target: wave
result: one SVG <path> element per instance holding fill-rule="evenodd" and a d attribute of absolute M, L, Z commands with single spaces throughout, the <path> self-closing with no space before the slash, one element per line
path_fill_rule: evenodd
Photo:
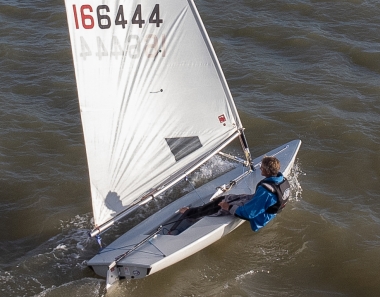
<path fill-rule="evenodd" d="M 49 296 L 50 293 L 59 289 L 59 292 L 64 291 L 64 287 L 72 287 L 73 280 L 82 284 L 79 286 L 88 287 L 88 280 L 91 279 L 90 283 L 99 283 L 103 283 L 103 280 L 96 280 L 95 274 L 87 267 L 86 262 L 88 256 L 96 253 L 98 248 L 95 241 L 88 237 L 88 233 L 91 219 L 91 215 L 77 216 L 69 221 L 61 223 L 61 233 L 51 238 L 38 247 L 30 251 L 24 256 L 16 261 L 12 264 L 0 270 L 0 291 L 7 296 Z M 100 292 L 100 288 L 95 291 Z M 70 292 L 69 296 L 74 296 Z"/>

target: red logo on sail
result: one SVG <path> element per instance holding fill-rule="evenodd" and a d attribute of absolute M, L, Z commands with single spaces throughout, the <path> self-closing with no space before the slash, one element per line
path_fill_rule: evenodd
<path fill-rule="evenodd" d="M 223 114 L 219 116 L 218 117 L 218 118 L 220 122 L 221 123 L 225 123 L 226 121 L 225 115 Z"/>

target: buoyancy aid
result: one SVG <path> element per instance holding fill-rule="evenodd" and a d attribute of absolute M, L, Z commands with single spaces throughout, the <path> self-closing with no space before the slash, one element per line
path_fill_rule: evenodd
<path fill-rule="evenodd" d="M 285 206 L 288 201 L 290 194 L 290 185 L 288 180 L 284 177 L 282 182 L 278 183 L 278 184 L 273 181 L 265 181 L 265 179 L 261 181 L 257 184 L 256 191 L 259 186 L 263 186 L 265 189 L 274 194 L 277 196 L 277 203 L 269 207 L 266 211 L 266 213 L 271 214 L 279 213 Z"/>

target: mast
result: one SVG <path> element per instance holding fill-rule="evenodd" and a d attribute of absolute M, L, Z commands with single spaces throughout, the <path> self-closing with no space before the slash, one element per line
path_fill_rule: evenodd
<path fill-rule="evenodd" d="M 251 154 L 249 149 L 248 144 L 246 137 L 244 133 L 244 128 L 243 128 L 239 130 L 240 132 L 239 137 L 242 147 L 244 153 L 246 158 L 246 164 L 247 168 L 249 166 L 252 171 L 254 171 L 254 163 L 253 165 Z"/>

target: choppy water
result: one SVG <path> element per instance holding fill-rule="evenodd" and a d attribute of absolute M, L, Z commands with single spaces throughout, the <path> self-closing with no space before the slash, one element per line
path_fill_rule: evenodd
<path fill-rule="evenodd" d="M 253 233 L 247 224 L 203 251 L 165 270 L 140 281 L 121 282 L 108 296 L 380 296 L 380 157 L 379 153 L 380 137 L 380 3 L 376 1 L 291 1 L 201 0 L 196 2 L 210 35 L 241 114 L 253 155 L 261 154 L 290 140 L 300 138 L 303 142 L 295 167 L 293 201 L 276 220 L 258 233 Z M 0 0 L 0 296 L 105 296 L 105 282 L 84 265 L 84 261 L 96 252 L 97 247 L 86 235 L 91 225 L 91 210 L 87 168 L 64 4 L 62 0 L 42 1 Z M 229 166 L 219 159 L 208 165 Z"/>

